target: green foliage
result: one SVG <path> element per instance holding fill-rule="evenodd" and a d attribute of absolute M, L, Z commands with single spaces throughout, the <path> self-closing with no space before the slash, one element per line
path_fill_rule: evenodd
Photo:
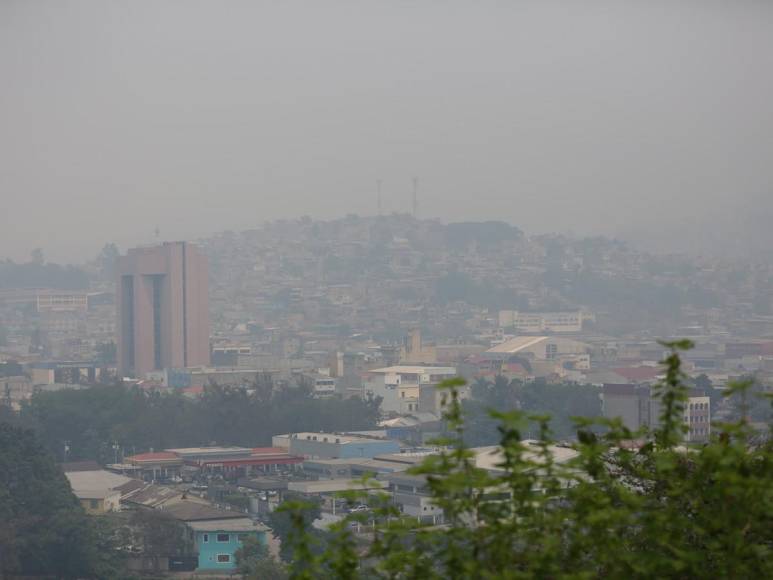
<path fill-rule="evenodd" d="M 513 307 L 513 305 L 524 306 L 511 289 L 494 284 L 490 281 L 477 282 L 464 272 L 453 271 L 435 281 L 435 298 L 438 303 L 443 304 L 456 301 L 462 301 L 476 305 L 495 309 Z"/>
<path fill-rule="evenodd" d="M 279 508 L 270 514 L 268 524 L 274 535 L 280 540 L 280 557 L 285 562 L 292 562 L 302 556 L 311 562 L 315 553 L 319 553 L 324 540 L 324 534 L 311 526 L 312 522 L 320 517 L 321 509 L 319 502 L 304 500 L 297 496 L 289 494 Z M 294 541 L 296 537 L 301 539 L 298 542 Z"/>
<path fill-rule="evenodd" d="M 271 436 L 277 433 L 307 430 L 341 431 L 374 428 L 379 416 L 379 401 L 371 399 L 314 398 L 308 389 L 296 388 L 277 390 L 260 375 L 251 388 L 208 385 L 200 398 L 192 400 L 179 394 L 147 393 L 139 389 L 114 385 L 36 394 L 22 409 L 20 419 L 26 426 L 34 427 L 51 451 L 62 457 L 65 442 L 69 442 L 69 459 L 92 459 L 102 462 L 112 462 L 114 458 L 113 443 L 117 442 L 126 451 L 207 445 L 212 443 L 250 446 L 270 444 Z"/>
<path fill-rule="evenodd" d="M 235 507 L 245 512 L 249 507 L 249 497 L 243 494 L 237 493 L 232 494 L 228 494 L 223 496 L 223 502 Z"/>
<path fill-rule="evenodd" d="M 10 260 L 0 261 L 0 288 L 52 288 L 66 290 L 78 290 L 88 288 L 89 283 L 87 275 L 84 271 L 73 266 L 65 266 L 49 263 L 44 263 L 42 253 L 35 255 L 33 260 L 27 263 L 16 263 Z"/>
<path fill-rule="evenodd" d="M 82 510 L 64 475 L 31 431 L 0 423 L 0 577 L 7 574 L 40 575 L 54 575 L 60 578 L 95 578 L 116 577 L 117 557 L 109 538 L 100 534 L 100 528 L 92 523 Z"/>
<path fill-rule="evenodd" d="M 268 548 L 255 537 L 249 536 L 244 539 L 241 547 L 236 551 L 235 555 L 238 572 L 243 575 L 246 580 L 284 580 L 288 578 L 288 572 L 285 565 L 269 554 Z"/>
<path fill-rule="evenodd" d="M 499 441 L 498 420 L 490 414 L 491 409 L 516 409 L 537 415 L 550 415 L 550 427 L 556 438 L 560 439 L 573 437 L 575 432 L 574 417 L 598 417 L 602 414 L 599 390 L 596 386 L 567 383 L 552 384 L 540 379 L 525 382 L 518 380 L 508 381 L 504 376 L 496 376 L 493 382 L 479 379 L 472 387 L 472 399 L 463 402 L 466 420 L 465 429 L 465 440 L 470 446 L 494 445 Z M 526 435 L 537 435 L 540 425 L 533 423 L 526 426 Z"/>
<path fill-rule="evenodd" d="M 773 449 L 769 438 L 760 444 L 745 419 L 715 426 L 715 436 L 704 446 L 685 445 L 681 415 L 688 388 L 684 381 L 679 351 L 692 346 L 686 341 L 665 343 L 671 352 L 664 362 L 667 376 L 659 387 L 662 417 L 655 431 L 632 433 L 618 420 L 595 418 L 576 419 L 575 457 L 565 462 L 555 462 L 548 417 L 519 410 L 491 412 L 498 424 L 501 458 L 498 471 L 478 468 L 465 441 L 466 420 L 457 393 L 461 380 L 447 382 L 451 400 L 446 417 L 449 436 L 440 442 L 445 450 L 411 471 L 424 478 L 434 504 L 443 510 L 445 524 L 427 527 L 397 513 L 385 492 L 372 507 L 379 522 L 371 545 L 364 554 L 356 554 L 347 522 L 359 516 L 351 516 L 333 529 L 325 551 L 316 555 L 307 549 L 310 541 L 302 504 L 289 507 L 296 529 L 290 537 L 294 551 L 292 578 L 631 578 L 773 578 Z M 538 445 L 523 442 L 530 425 L 537 425 Z M 743 383 L 732 386 L 730 396 L 744 396 L 751 384 Z M 626 444 L 637 436 L 649 442 L 637 449 Z"/>
<path fill-rule="evenodd" d="M 141 545 L 143 554 L 155 557 L 160 557 L 172 555 L 185 555 L 191 547 L 187 537 L 186 528 L 182 523 L 163 511 L 148 509 L 140 509 L 132 513 L 130 525 L 136 536 L 132 543 L 136 545 Z"/>

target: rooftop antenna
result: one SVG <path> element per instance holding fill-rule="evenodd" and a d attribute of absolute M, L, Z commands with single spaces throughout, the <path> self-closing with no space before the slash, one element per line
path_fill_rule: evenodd
<path fill-rule="evenodd" d="M 418 197 L 418 178 L 414 177 L 412 181 L 413 186 L 412 203 L 412 214 L 415 219 L 417 215 Z"/>
<path fill-rule="evenodd" d="M 381 179 L 377 179 L 377 211 L 379 216 L 383 215 L 382 214 L 382 183 Z"/>

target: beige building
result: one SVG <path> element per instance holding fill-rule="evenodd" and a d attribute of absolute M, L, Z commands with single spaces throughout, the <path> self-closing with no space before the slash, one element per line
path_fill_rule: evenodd
<path fill-rule="evenodd" d="M 52 291 L 42 291 L 38 293 L 36 299 L 38 312 L 62 311 L 73 312 L 85 312 L 88 308 L 88 297 L 86 292 L 70 292 Z"/>
<path fill-rule="evenodd" d="M 404 340 L 400 350 L 400 357 L 399 359 L 401 364 L 433 364 L 437 362 L 437 356 L 436 347 L 429 345 L 425 345 L 422 340 L 420 329 L 413 329 Z"/>
<path fill-rule="evenodd" d="M 570 312 L 554 312 L 528 313 L 511 310 L 501 310 L 499 314 L 499 327 L 504 328 L 515 328 L 516 332 L 529 333 L 560 333 L 581 332 L 584 318 L 582 311 Z"/>
<path fill-rule="evenodd" d="M 382 397 L 382 411 L 390 413 L 406 414 L 419 411 L 420 394 L 423 389 L 434 387 L 444 380 L 456 376 L 457 372 L 455 367 L 444 367 L 409 365 L 397 365 L 389 367 L 371 370 L 366 373 L 364 390 L 376 396 Z"/>
<path fill-rule="evenodd" d="M 210 365 L 210 325 L 208 295 L 208 265 L 206 257 L 194 246 L 185 242 L 173 242 L 153 247 L 130 249 L 126 256 L 119 257 L 116 300 L 118 319 L 118 371 L 125 376 L 144 377 L 147 372 L 169 368 L 180 368 Z"/>
<path fill-rule="evenodd" d="M 116 512 L 120 510 L 120 499 L 121 495 L 119 491 L 102 489 L 103 490 L 73 490 L 85 512 L 91 515 L 99 515 L 111 512 Z"/>
<path fill-rule="evenodd" d="M 121 487 L 133 481 L 131 478 L 100 469 L 86 469 L 82 470 L 64 471 L 68 479 L 73 492 L 79 500 L 85 511 L 90 514 L 101 514 L 120 510 Z"/>
<path fill-rule="evenodd" d="M 86 291 L 68 291 L 39 288 L 31 289 L 13 289 L 0 291 L 0 304 L 8 306 L 33 306 L 38 313 L 49 312 L 75 312 L 84 313 L 88 308 L 88 296 Z"/>
<path fill-rule="evenodd" d="M 515 355 L 527 355 L 537 360 L 555 360 L 562 357 L 587 355 L 590 349 L 587 344 L 569 338 L 541 336 L 520 336 L 505 341 L 487 350 L 485 354 L 503 358 Z"/>
<path fill-rule="evenodd" d="M 507 365 L 514 360 L 522 363 L 528 367 L 528 376 L 541 377 L 557 376 L 569 380 L 579 380 L 582 373 L 590 369 L 590 346 L 584 343 L 564 337 L 532 336 L 520 336 L 505 341 L 496 345 L 484 352 L 482 356 L 491 361 L 492 366 L 502 365 L 500 372 L 505 373 Z"/>

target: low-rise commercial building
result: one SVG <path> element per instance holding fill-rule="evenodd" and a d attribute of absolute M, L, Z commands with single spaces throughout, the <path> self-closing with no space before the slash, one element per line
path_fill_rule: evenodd
<path fill-rule="evenodd" d="M 365 392 L 382 398 L 382 410 L 387 413 L 407 414 L 420 411 L 420 394 L 422 389 L 436 386 L 445 380 L 456 376 L 457 372 L 455 367 L 422 366 L 415 365 L 397 365 L 388 367 L 367 371 L 364 388 Z"/>
<path fill-rule="evenodd" d="M 553 333 L 578 332 L 582 331 L 584 317 L 582 311 L 560 312 L 537 312 L 531 313 L 512 310 L 500 310 L 498 320 L 499 326 L 503 328 L 514 328 L 517 332 L 526 333 L 542 333 L 546 332 Z"/>
<path fill-rule="evenodd" d="M 382 453 L 394 453 L 399 451 L 399 445 L 397 441 L 360 435 L 304 432 L 274 436 L 272 440 L 273 446 L 285 449 L 291 455 L 311 459 L 362 458 L 371 458 Z"/>

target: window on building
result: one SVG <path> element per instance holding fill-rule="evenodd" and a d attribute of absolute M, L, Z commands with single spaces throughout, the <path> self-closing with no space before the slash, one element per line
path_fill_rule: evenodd
<path fill-rule="evenodd" d="M 90 502 L 90 508 L 92 509 L 96 509 L 99 507 L 99 503 L 98 500 L 94 499 L 91 499 Z"/>
<path fill-rule="evenodd" d="M 203 534 L 202 542 L 207 543 L 209 542 L 209 534 Z"/>
<path fill-rule="evenodd" d="M 231 555 L 229 554 L 218 554 L 217 557 L 217 562 L 220 563 L 230 563 L 231 559 Z"/>
<path fill-rule="evenodd" d="M 228 534 L 217 534 L 217 542 L 222 543 L 226 543 L 230 541 L 230 535 Z"/>

